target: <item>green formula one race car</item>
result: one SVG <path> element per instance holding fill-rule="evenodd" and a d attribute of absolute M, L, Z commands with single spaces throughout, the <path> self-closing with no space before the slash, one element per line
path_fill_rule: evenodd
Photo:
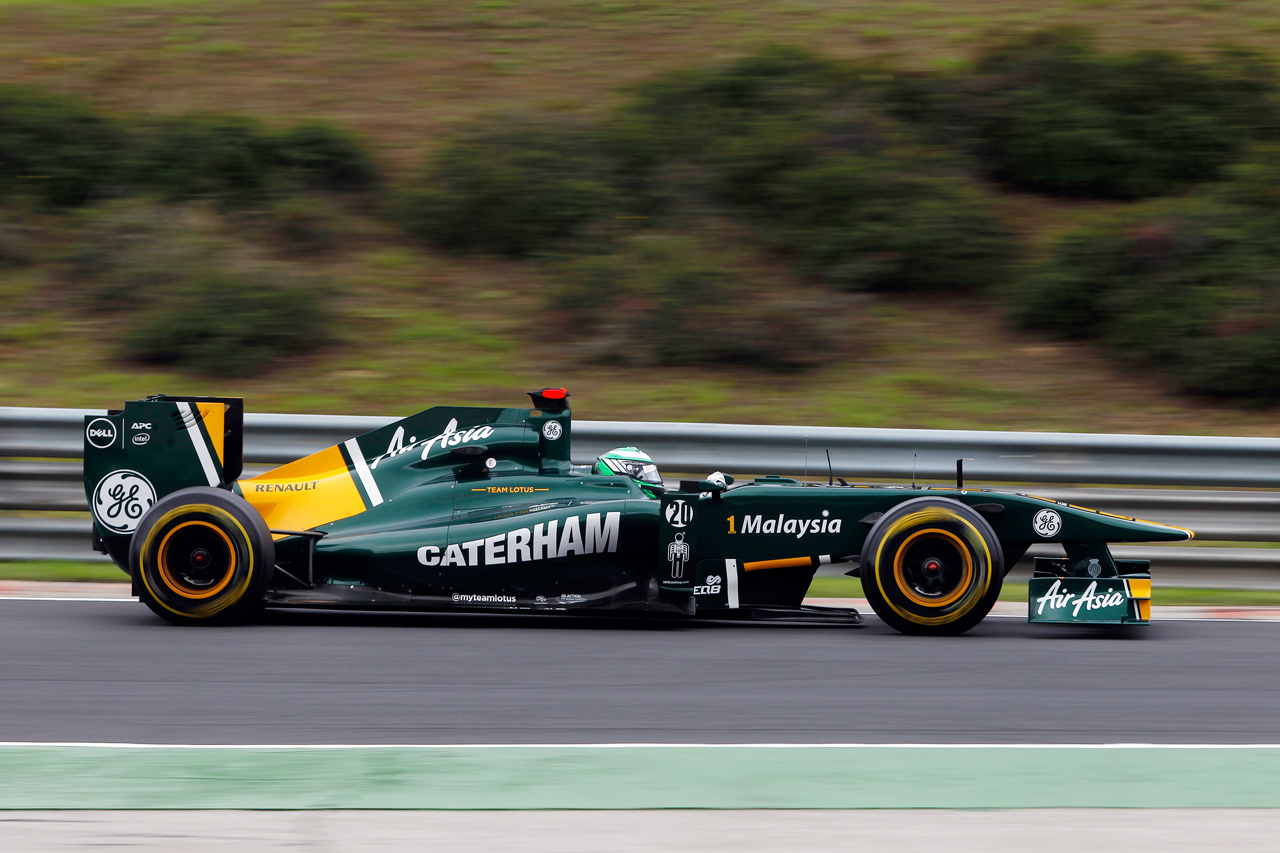
<path fill-rule="evenodd" d="M 1187 540 L 1191 532 L 1025 495 L 979 489 L 809 483 L 773 476 L 738 484 L 720 472 L 667 491 L 649 457 L 632 447 L 606 453 L 589 468 L 571 464 L 571 411 L 563 388 L 531 392 L 532 408 L 434 407 L 252 478 L 242 480 L 243 402 L 234 398 L 156 396 L 127 403 L 123 410 L 85 418 L 84 483 L 94 519 L 94 544 L 130 576 L 134 593 L 161 617 L 178 624 L 234 622 L 267 607 L 553 612 L 610 610 L 720 617 L 861 622 L 853 609 L 804 607 L 803 598 L 819 565 L 846 564 L 879 618 L 900 632 L 958 635 L 979 623 L 992 610 L 1006 573 L 1033 543 L 1061 543 L 1062 559 L 1037 558 L 1030 596 L 1031 621 L 1146 624 L 1150 615 L 1149 563 L 1113 559 L 1106 543 Z"/>

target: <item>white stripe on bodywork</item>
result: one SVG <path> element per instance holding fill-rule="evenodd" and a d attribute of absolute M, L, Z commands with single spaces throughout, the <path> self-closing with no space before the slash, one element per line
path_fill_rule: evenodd
<path fill-rule="evenodd" d="M 738 567 L 737 560 L 733 559 L 725 559 L 725 569 L 727 589 L 728 608 L 733 609 L 739 609 L 738 572 Z"/>
<path fill-rule="evenodd" d="M 371 506 L 377 506 L 383 502 L 382 496 L 356 439 L 352 438 L 346 441 L 345 445 L 352 460 L 353 465 L 370 500 Z"/>
<path fill-rule="evenodd" d="M 209 450 L 204 441 L 199 429 L 200 417 L 192 408 L 191 404 L 186 402 L 177 402 L 177 407 L 184 416 L 183 420 L 209 484 L 215 487 L 221 484 Z"/>

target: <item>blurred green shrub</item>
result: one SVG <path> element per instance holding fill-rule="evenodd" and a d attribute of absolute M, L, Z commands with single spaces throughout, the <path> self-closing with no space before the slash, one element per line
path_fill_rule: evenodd
<path fill-rule="evenodd" d="M 127 146 L 126 136 L 116 124 L 86 104 L 74 99 L 13 85 L 0 86 L 0 194 L 11 197 L 31 197 L 52 205 L 71 206 L 111 194 L 120 178 L 118 164 Z"/>
<path fill-rule="evenodd" d="M 132 184 L 146 188 L 168 202 L 202 198 L 217 199 L 235 207 L 263 202 L 272 191 L 275 178 L 276 148 L 274 138 L 257 123 L 244 117 L 189 115 L 159 119 L 144 127 L 138 134 L 132 162 Z"/>
<path fill-rule="evenodd" d="M 196 268 L 213 265 L 226 245 L 217 232 L 217 224 L 205 211 L 177 206 L 163 206 L 136 199 L 123 199 L 81 209 L 71 221 L 73 237 L 62 257 L 66 289 L 83 307 L 100 312 L 130 312 L 163 299 L 172 286 Z"/>
<path fill-rule="evenodd" d="M 796 261 L 801 269 L 842 288 L 899 291 L 976 287 L 1009 274 L 1017 243 L 990 205 L 954 173 L 946 157 L 930 149 L 876 106 L 876 93 L 861 79 L 867 75 L 794 49 L 774 47 L 724 67 L 670 74 L 640 87 L 605 127 L 609 149 L 634 172 L 630 185 L 657 208 L 680 194 L 663 188 L 664 180 L 686 180 L 710 200 L 729 205 L 750 217 L 770 244 Z"/>
<path fill-rule="evenodd" d="M 230 206 L 257 205 L 274 196 L 294 194 L 302 190 L 351 191 L 371 189 L 377 181 L 376 169 L 366 148 L 352 136 L 326 123 L 307 122 L 277 133 L 245 117 L 194 115 L 149 119 L 106 115 L 77 100 L 18 86 L 0 86 L 0 196 L 35 198 L 51 205 L 67 207 L 138 192 L 152 193 L 167 201 L 208 198 Z"/>
<path fill-rule="evenodd" d="M 490 252 L 515 257 L 529 256 L 583 233 L 595 219 L 608 216 L 615 208 L 618 195 L 609 180 L 609 169 L 591 130 L 552 118 L 516 119 L 484 123 L 463 134 L 442 151 L 419 182 L 396 202 L 398 218 L 411 233 L 443 249 L 458 252 Z"/>
<path fill-rule="evenodd" d="M 134 184 L 150 189 L 166 200 L 215 199 L 231 207 L 258 206 L 273 197 L 289 196 L 303 190 L 354 191 L 370 189 L 376 182 L 376 172 L 368 152 L 353 137 L 329 125 L 316 122 L 305 123 L 275 134 L 250 119 L 234 116 L 189 115 L 155 120 L 137 134 L 131 178 Z"/>
<path fill-rule="evenodd" d="M 890 158 L 830 153 L 811 165 L 779 175 L 773 195 L 775 203 L 761 214 L 766 234 L 775 245 L 794 256 L 805 270 L 841 288 L 899 292 L 976 289 L 1011 276 L 1018 247 L 1013 233 L 982 195 L 959 179 L 919 172 Z"/>
<path fill-rule="evenodd" d="M 373 188 L 377 182 L 377 170 L 369 152 L 357 138 L 328 123 L 312 121 L 299 124 L 278 135 L 275 141 L 275 159 L 289 174 L 292 180 L 309 189 L 337 192 L 365 191 Z"/>
<path fill-rule="evenodd" d="M 1164 372 L 1181 389 L 1203 394 L 1267 402 L 1280 401 L 1280 203 L 1280 148 L 1270 146 L 1255 151 L 1247 162 L 1228 170 L 1225 182 L 1186 199 L 1154 203 L 1103 217 L 1062 237 L 1051 255 L 1009 295 L 1014 315 L 1023 325 L 1090 342 Z"/>
<path fill-rule="evenodd" d="M 40 258 L 42 246 L 36 244 L 43 241 L 44 236 L 39 229 L 12 219 L 0 212 L 0 269 L 23 267 L 37 262 Z"/>
<path fill-rule="evenodd" d="M 77 218 L 77 239 L 65 255 L 64 285 L 89 310 L 118 312 L 123 352 L 128 358 L 149 363 L 168 364 L 215 376 L 242 376 L 268 368 L 280 357 L 314 350 L 328 343 L 334 323 L 331 286 L 290 266 L 262 260 L 252 247 L 227 237 L 224 223 L 209 210 L 188 206 L 156 206 L 134 199 L 82 210 Z"/>
<path fill-rule="evenodd" d="M 651 131 L 645 135 L 660 158 L 707 155 L 732 137 L 750 134 L 762 119 L 772 117 L 811 124 L 818 118 L 818 110 L 843 88 L 843 69 L 823 57 L 789 46 L 767 46 L 756 53 L 725 65 L 674 71 L 637 86 L 630 100 L 620 109 L 620 115 L 642 119 Z"/>
<path fill-rule="evenodd" d="M 987 52 L 972 71 L 950 78 L 907 78 L 885 87 L 899 114 L 933 124 L 937 137 L 968 142 L 990 176 L 1026 190 L 1064 196 L 1128 199 L 1164 194 L 1186 184 L 1213 179 L 1249 142 L 1273 131 L 1278 120 L 1276 82 L 1272 68 L 1257 56 L 1235 51 L 1203 62 L 1168 52 L 1142 51 L 1118 54 L 1099 53 L 1088 36 L 1075 30 L 1049 30 L 1007 42 Z"/>
<path fill-rule="evenodd" d="M 215 269 L 193 269 L 172 287 L 165 298 L 145 308 L 124 327 L 123 349 L 130 358 L 149 363 L 172 365 L 215 376 L 251 376 L 262 372 L 282 357 L 309 353 L 328 343 L 334 320 L 323 285 L 284 266 L 260 263 Z"/>
<path fill-rule="evenodd" d="M 250 214 L 249 226 L 266 239 L 270 246 L 287 254 L 302 257 L 328 254 L 339 244 L 344 227 L 340 213 L 324 199 L 311 196 L 290 196 L 278 200 L 260 211 Z"/>
<path fill-rule="evenodd" d="M 695 182 L 696 188 L 734 203 L 758 206 L 767 202 L 767 190 L 775 174 L 809 161 L 821 134 L 823 110 L 835 100 L 843 85 L 840 69 L 826 59 L 791 47 L 773 46 L 724 66 L 676 71 L 637 86 L 629 98 L 604 125 L 605 145 L 616 161 L 620 182 L 651 207 L 673 194 L 663 183 L 673 163 L 700 166 L 700 172 L 680 171 L 676 179 Z"/>
<path fill-rule="evenodd" d="M 612 251 L 568 256 L 555 265 L 547 291 L 551 310 L 564 321 L 584 359 L 603 363 L 676 366 L 728 364 L 796 371 L 829 362 L 838 331 L 831 326 L 831 296 L 800 287 L 781 289 L 760 274 L 758 261 L 739 251 L 729 250 L 699 234 L 652 232 L 631 235 L 618 240 Z"/>

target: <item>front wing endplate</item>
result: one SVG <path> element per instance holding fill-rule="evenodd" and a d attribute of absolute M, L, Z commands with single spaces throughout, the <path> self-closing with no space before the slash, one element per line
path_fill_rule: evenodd
<path fill-rule="evenodd" d="M 1149 574 L 1127 574 L 1116 577 L 1033 577 L 1029 583 L 1029 621 L 1033 623 L 1148 624 L 1150 620 L 1151 579 Z"/>

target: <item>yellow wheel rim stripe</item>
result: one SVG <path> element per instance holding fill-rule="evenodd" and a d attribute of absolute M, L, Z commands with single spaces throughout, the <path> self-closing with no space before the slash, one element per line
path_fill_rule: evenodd
<path fill-rule="evenodd" d="M 929 528 L 912 533 L 897 550 L 894 556 L 894 578 L 901 592 L 911 601 L 922 606 L 933 608 L 946 607 L 963 597 L 972 581 L 974 572 L 970 550 L 964 542 L 953 533 L 937 528 Z M 905 555 L 911 543 L 924 535 L 948 539 L 954 544 L 962 555 L 964 563 L 963 576 L 961 582 L 951 594 L 941 598 L 934 598 L 919 594 L 908 582 L 905 576 Z"/>
<path fill-rule="evenodd" d="M 173 527 L 165 536 L 160 545 L 156 559 L 162 580 L 170 590 L 186 598 L 197 600 L 211 598 L 226 588 L 234 574 L 237 562 L 235 549 L 230 539 L 222 529 L 206 521 L 187 521 Z M 230 558 L 230 562 L 220 582 L 207 590 L 192 591 L 170 574 L 167 564 L 167 553 L 170 540 L 178 531 L 190 527 L 202 527 L 216 532 L 227 548 Z"/>
<path fill-rule="evenodd" d="M 993 567 L 989 548 L 984 537 L 980 533 L 969 521 L 952 512 L 935 507 L 908 514 L 895 522 L 881 539 L 876 555 L 873 573 L 882 598 L 894 612 L 911 622 L 924 625 L 942 625 L 955 621 L 966 613 L 970 608 L 935 617 L 925 617 L 903 610 L 893 602 L 884 586 L 882 575 L 878 570 L 882 560 L 885 543 L 898 531 L 908 526 L 945 520 L 962 523 L 972 531 L 981 543 L 988 567 L 979 594 L 973 598 L 975 602 L 981 599 L 989 589 Z"/>
<path fill-rule="evenodd" d="M 147 578 L 147 572 L 139 568 L 138 575 L 154 601 L 176 615 L 188 618 L 209 618 L 239 600 L 252 581 L 255 568 L 252 546 L 248 550 L 249 560 L 244 581 L 232 594 L 225 597 L 208 610 L 197 613 L 186 612 L 169 607 L 155 592 Z M 251 541 L 243 526 L 229 513 L 213 505 L 191 504 L 177 507 L 164 515 L 151 529 L 140 551 L 144 561 L 157 531 L 174 518 L 188 512 L 202 512 L 213 515 L 234 526 L 241 534 L 246 542 Z"/>

